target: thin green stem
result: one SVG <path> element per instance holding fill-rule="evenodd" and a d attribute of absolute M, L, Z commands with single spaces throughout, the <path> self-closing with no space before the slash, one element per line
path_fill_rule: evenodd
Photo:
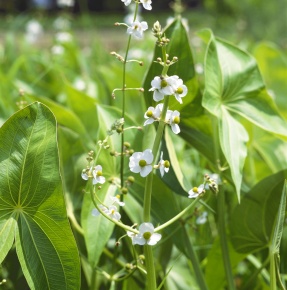
<path fill-rule="evenodd" d="M 184 237 L 183 242 L 189 258 L 190 258 L 193 268 L 198 285 L 200 290 L 208 290 L 208 288 L 206 284 L 204 276 L 201 269 L 200 264 L 197 257 L 196 253 L 190 240 L 187 234 L 187 232 L 185 228 L 183 228 L 183 233 Z"/>
<path fill-rule="evenodd" d="M 270 256 L 270 290 L 277 290 L 276 279 L 276 272 L 275 257 L 273 253 L 271 251 Z"/>
<path fill-rule="evenodd" d="M 178 214 L 171 219 L 165 223 L 161 225 L 156 228 L 155 229 L 154 231 L 156 232 L 161 230 L 170 225 L 180 218 L 186 213 L 198 202 L 201 197 L 199 195 L 192 203 Z"/>
<path fill-rule="evenodd" d="M 155 160 L 157 153 L 159 149 L 162 136 L 165 125 L 165 116 L 167 111 L 169 99 L 169 96 L 165 96 L 163 108 L 160 121 L 157 130 L 152 150 L 153 155 Z M 144 208 L 143 219 L 146 223 L 150 221 L 151 201 L 152 187 L 153 176 L 153 172 L 152 172 L 147 176 L 146 180 L 144 198 Z M 155 163 L 153 162 L 152 166 Z"/>
<path fill-rule="evenodd" d="M 123 66 L 123 71 L 122 90 L 122 115 L 121 113 L 122 118 L 125 118 L 125 97 L 126 77 L 126 67 L 129 49 L 130 49 L 131 37 L 129 34 L 127 46 L 124 59 Z M 124 187 L 124 157 L 125 157 L 123 153 L 124 151 L 124 144 L 125 140 L 124 135 L 124 130 L 123 131 L 121 135 L 121 153 L 120 170 L 121 188 Z M 137 2 L 134 14 L 134 22 L 135 20 L 138 12 L 138 8 L 139 4 Z M 124 128 L 124 126 L 123 124 L 123 130 Z"/>
<path fill-rule="evenodd" d="M 154 267 L 154 260 L 153 256 L 152 247 L 148 245 L 144 245 L 144 250 L 145 258 L 147 273 L 147 280 L 146 289 L 149 290 L 156 290 L 156 279 Z"/>
<path fill-rule="evenodd" d="M 93 188 L 93 185 L 91 183 L 92 181 L 90 180 L 90 193 L 91 199 L 93 203 L 99 212 L 106 218 L 115 224 L 122 228 L 126 231 L 129 231 L 134 233 L 137 234 L 139 233 L 139 231 L 131 227 L 124 224 L 123 223 L 111 218 L 111 217 L 102 211 L 99 207 L 97 203 L 97 202 L 98 201 L 101 205 L 101 201 L 96 197 L 95 196 Z M 96 202 L 96 198 L 97 200 Z"/>

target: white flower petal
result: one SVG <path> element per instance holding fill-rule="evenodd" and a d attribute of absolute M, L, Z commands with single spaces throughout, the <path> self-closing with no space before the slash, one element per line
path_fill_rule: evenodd
<path fill-rule="evenodd" d="M 153 233 L 149 240 L 147 242 L 148 245 L 154 245 L 161 239 L 162 235 L 157 233 Z"/>
<path fill-rule="evenodd" d="M 160 93 L 159 91 L 155 90 L 153 94 L 153 98 L 156 102 L 160 101 L 164 98 L 164 94 Z"/>
<path fill-rule="evenodd" d="M 171 127 L 173 132 L 176 134 L 180 133 L 180 126 L 179 128 L 178 124 L 172 124 Z"/>
<path fill-rule="evenodd" d="M 154 232 L 154 227 L 152 223 L 143 223 L 139 226 L 139 230 L 140 234 L 144 234 L 146 232 L 150 232 L 152 235 Z"/>
<path fill-rule="evenodd" d="M 143 153 L 142 157 L 147 163 L 148 164 L 152 163 L 153 159 L 153 157 L 152 150 L 150 149 L 146 149 Z"/>
<path fill-rule="evenodd" d="M 148 166 L 143 167 L 141 171 L 140 170 L 140 174 L 142 177 L 146 177 L 152 170 L 152 166 L 150 165 L 146 165 Z"/>

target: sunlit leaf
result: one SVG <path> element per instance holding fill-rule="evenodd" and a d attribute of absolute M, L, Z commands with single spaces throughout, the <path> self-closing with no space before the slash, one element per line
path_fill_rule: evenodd
<path fill-rule="evenodd" d="M 11 240 L 15 235 L 16 250 L 23 272 L 31 289 L 80 289 L 80 266 L 78 253 L 75 241 L 68 223 L 63 195 L 59 166 L 55 118 L 49 109 L 40 103 L 34 103 L 15 114 L 0 128 L 0 141 L 1 145 L 0 152 L 1 160 L 0 185 L 0 247 L 5 253 L 11 245 Z M 2 238 L 7 238 L 7 245 L 6 241 Z"/>

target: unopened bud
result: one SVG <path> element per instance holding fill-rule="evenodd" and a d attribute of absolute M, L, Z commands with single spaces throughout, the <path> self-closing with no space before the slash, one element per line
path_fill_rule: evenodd
<path fill-rule="evenodd" d="M 125 187 L 121 188 L 122 195 L 123 194 L 127 194 L 128 193 L 128 189 Z"/>

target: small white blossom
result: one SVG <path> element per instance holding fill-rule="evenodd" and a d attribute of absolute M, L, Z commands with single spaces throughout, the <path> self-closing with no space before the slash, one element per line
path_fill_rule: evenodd
<path fill-rule="evenodd" d="M 139 233 L 135 235 L 129 234 L 131 232 L 128 232 L 128 235 L 132 238 L 132 242 L 133 244 L 144 245 L 146 244 L 151 245 L 155 245 L 161 238 L 162 237 L 161 234 L 155 233 L 154 232 L 154 226 L 150 223 L 142 223 L 139 227 Z"/>
<path fill-rule="evenodd" d="M 58 30 L 66 30 L 70 29 L 71 25 L 71 24 L 69 20 L 63 17 L 58 17 L 53 23 L 54 28 Z"/>
<path fill-rule="evenodd" d="M 90 179 L 88 178 L 91 177 L 92 167 L 89 169 L 83 169 L 81 175 L 82 179 L 86 180 Z"/>
<path fill-rule="evenodd" d="M 172 131 L 176 134 L 180 133 L 180 128 L 178 124 L 180 123 L 180 111 L 179 113 L 176 109 L 175 111 L 168 111 L 167 114 L 167 119 L 169 124 L 170 124 Z"/>
<path fill-rule="evenodd" d="M 135 152 L 129 159 L 129 166 L 131 171 L 135 173 L 141 173 L 139 174 L 143 177 L 146 177 L 152 170 L 152 166 L 151 164 L 153 160 L 153 156 L 152 151 L 151 149 L 147 149 L 143 152 Z"/>
<path fill-rule="evenodd" d="M 187 87 L 183 84 L 183 80 L 178 77 L 178 76 L 175 75 L 171 77 L 174 79 L 175 86 L 174 84 L 174 93 L 173 93 L 175 97 L 180 104 L 182 104 L 182 102 L 181 98 L 185 97 L 187 93 Z"/>
<path fill-rule="evenodd" d="M 199 196 L 200 194 L 204 192 L 204 186 L 202 183 L 199 187 L 195 187 L 191 189 L 188 193 L 189 194 L 188 198 L 195 198 Z"/>
<path fill-rule="evenodd" d="M 207 216 L 208 214 L 205 210 L 198 218 L 197 216 L 196 223 L 197 224 L 205 224 L 207 221 Z"/>
<path fill-rule="evenodd" d="M 131 2 L 131 0 L 121 0 L 121 2 L 123 2 L 127 7 Z"/>
<path fill-rule="evenodd" d="M 124 202 L 120 201 L 120 197 L 121 196 L 117 195 L 114 197 L 110 196 L 112 197 L 110 197 L 114 204 L 115 203 L 116 203 L 120 206 L 124 206 L 126 204 Z"/>
<path fill-rule="evenodd" d="M 140 1 L 143 5 L 143 7 L 147 10 L 151 10 L 152 8 L 151 3 L 153 2 L 150 0 L 140 0 Z"/>
<path fill-rule="evenodd" d="M 165 95 L 173 95 L 175 90 L 175 85 L 176 87 L 177 80 L 172 77 L 165 77 L 167 78 L 157 76 L 152 80 L 151 84 L 152 88 L 148 90 L 151 91 L 153 91 L 153 99 L 157 102 L 163 99 Z"/>
<path fill-rule="evenodd" d="M 60 45 L 54 45 L 51 49 L 52 54 L 57 55 L 62 55 L 64 52 L 64 47 Z"/>
<path fill-rule="evenodd" d="M 31 20 L 27 23 L 26 28 L 26 36 L 25 34 L 26 39 L 29 43 L 33 43 L 37 41 L 43 32 L 43 29 L 41 24 L 36 20 Z"/>
<path fill-rule="evenodd" d="M 67 6 L 65 7 L 70 7 L 74 6 L 74 0 L 57 0 L 57 4 L 59 7 L 63 7 Z"/>
<path fill-rule="evenodd" d="M 145 119 L 148 119 L 144 122 L 144 126 L 151 124 L 156 120 L 160 118 L 163 107 L 163 103 L 159 104 L 154 108 L 155 107 L 149 107 L 144 116 Z"/>
<path fill-rule="evenodd" d="M 140 22 L 136 20 L 136 21 L 133 22 L 129 28 L 128 26 L 127 33 L 134 36 L 135 37 L 140 39 L 143 38 L 143 32 L 148 29 L 148 27 L 147 22 L 144 21 Z"/>
<path fill-rule="evenodd" d="M 102 167 L 101 165 L 97 165 L 96 167 L 95 165 L 93 172 L 92 171 L 93 177 L 93 183 L 94 185 L 98 183 L 103 184 L 105 181 L 105 177 L 102 176 Z"/>
<path fill-rule="evenodd" d="M 72 41 L 72 35 L 70 33 L 66 32 L 58 32 L 55 36 L 56 41 L 60 43 L 66 43 Z"/>
<path fill-rule="evenodd" d="M 120 214 L 117 210 L 116 206 L 113 206 L 113 205 L 109 207 L 105 212 L 105 213 L 113 219 L 117 220 L 118 222 L 121 218 L 121 215 Z"/>
<path fill-rule="evenodd" d="M 121 217 L 120 213 L 118 212 L 116 206 L 113 206 L 113 205 L 108 208 L 102 205 L 99 205 L 100 210 L 104 212 L 107 215 L 113 219 L 119 221 Z M 92 211 L 92 215 L 96 217 L 100 215 L 100 211 L 99 213 L 98 209 L 94 208 Z"/>
<path fill-rule="evenodd" d="M 159 164 L 159 167 L 162 178 L 163 177 L 165 172 L 167 173 L 169 170 L 170 164 L 168 160 L 163 160 L 163 152 L 161 152 Z"/>

